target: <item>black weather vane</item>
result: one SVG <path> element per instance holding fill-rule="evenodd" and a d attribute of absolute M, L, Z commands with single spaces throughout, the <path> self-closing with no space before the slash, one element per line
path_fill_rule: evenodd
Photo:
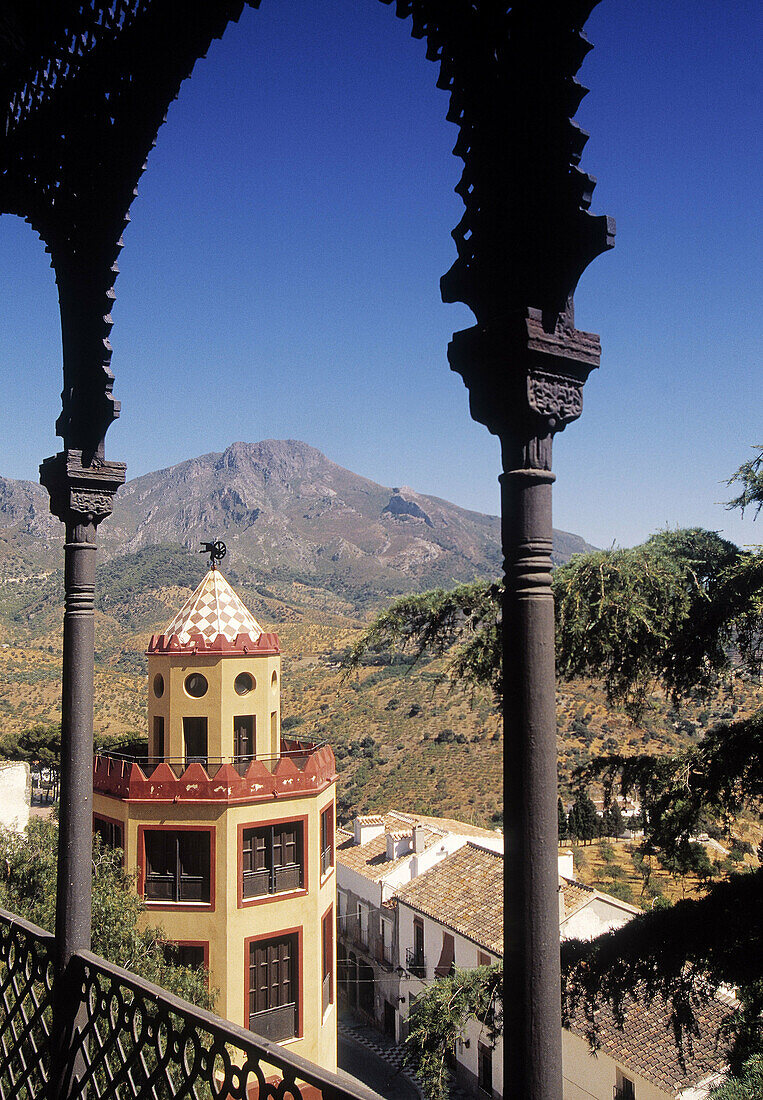
<path fill-rule="evenodd" d="M 227 550 L 225 543 L 219 540 L 214 542 L 203 542 L 200 553 L 208 553 L 210 556 L 210 569 L 217 569 L 217 563 L 226 556 Z"/>

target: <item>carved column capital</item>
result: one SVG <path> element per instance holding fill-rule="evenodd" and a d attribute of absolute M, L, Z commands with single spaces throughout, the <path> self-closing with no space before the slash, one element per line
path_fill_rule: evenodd
<path fill-rule="evenodd" d="M 90 465 L 83 466 L 81 450 L 70 449 L 44 460 L 40 467 L 40 482 L 49 492 L 51 513 L 67 524 L 96 526 L 112 512 L 114 495 L 125 480 L 126 464 L 93 459 Z"/>
<path fill-rule="evenodd" d="M 581 415 L 583 386 L 591 370 L 599 366 L 600 344 L 598 335 L 577 331 L 571 319 L 571 311 L 562 315 L 550 331 L 545 326 L 541 310 L 528 309 L 506 317 L 501 323 L 493 326 L 478 326 L 455 333 L 447 351 L 452 370 L 462 375 L 469 391 L 471 415 L 501 439 L 504 450 L 504 469 L 551 469 L 551 442 L 554 434 Z"/>

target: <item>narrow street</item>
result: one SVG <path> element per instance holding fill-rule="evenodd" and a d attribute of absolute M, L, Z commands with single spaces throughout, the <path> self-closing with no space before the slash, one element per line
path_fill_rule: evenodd
<path fill-rule="evenodd" d="M 387 1042 L 381 1034 L 372 1046 L 363 1039 L 363 1028 L 354 1036 L 350 1026 L 340 1026 L 338 1036 L 338 1069 L 340 1074 L 356 1079 L 388 1100 L 420 1100 L 420 1094 L 407 1078 L 397 1067 L 400 1061 L 399 1048 L 391 1047 L 388 1056 L 383 1052 Z M 345 1024 L 351 1023 L 346 1019 Z"/>

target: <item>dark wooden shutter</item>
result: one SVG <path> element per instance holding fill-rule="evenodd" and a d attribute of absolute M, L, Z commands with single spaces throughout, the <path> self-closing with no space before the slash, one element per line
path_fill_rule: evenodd
<path fill-rule="evenodd" d="M 178 858 L 178 900 L 189 901 L 210 902 L 210 837 L 208 832 L 183 831 L 177 834 Z"/>
<path fill-rule="evenodd" d="M 164 716 L 154 716 L 154 756 L 157 758 L 163 758 L 165 749 L 164 744 Z"/>
<path fill-rule="evenodd" d="M 478 1044 L 478 1083 L 480 1090 L 492 1096 L 492 1048 L 479 1042 Z"/>
<path fill-rule="evenodd" d="M 280 965 L 281 959 L 281 944 L 277 941 L 269 943 L 267 950 L 268 972 L 268 1000 L 267 1007 L 272 1009 L 278 1007 L 282 1004 L 281 975 Z"/>
<path fill-rule="evenodd" d="M 240 758 L 240 762 L 245 763 L 252 760 L 254 753 L 254 716 L 250 715 L 234 716 L 233 722 L 234 728 L 234 756 Z"/>
<path fill-rule="evenodd" d="M 444 931 L 441 954 L 435 969 L 435 977 L 443 977 L 448 975 L 453 971 L 455 954 L 454 937 L 450 934 Z"/>
<path fill-rule="evenodd" d="M 183 717 L 184 747 L 186 762 L 197 761 L 206 766 L 208 752 L 207 717 Z"/>
<path fill-rule="evenodd" d="M 322 1009 L 324 1013 L 333 999 L 333 908 L 324 917 L 322 921 Z"/>
<path fill-rule="evenodd" d="M 104 846 L 113 849 L 117 848 L 124 849 L 122 824 L 105 820 L 96 816 L 93 820 L 93 830 L 100 838 Z"/>
<path fill-rule="evenodd" d="M 302 842 L 302 822 L 290 822 L 273 827 L 273 891 L 279 892 L 302 888 L 303 883 Z"/>
<path fill-rule="evenodd" d="M 244 830 L 242 841 L 242 869 L 244 873 L 250 872 L 254 870 L 254 842 L 252 830 Z"/>
<path fill-rule="evenodd" d="M 254 849 L 254 870 L 259 871 L 266 870 L 268 866 L 268 838 L 267 834 L 270 830 L 256 830 L 253 837 Z"/>
<path fill-rule="evenodd" d="M 269 984 L 268 951 L 267 944 L 260 943 L 253 943 L 250 948 L 250 1013 L 265 1011 L 269 1006 Z"/>
<path fill-rule="evenodd" d="M 297 839 L 297 827 L 294 823 L 280 827 L 280 852 L 281 856 L 280 863 L 284 865 L 296 864 L 298 862 Z M 279 861 L 275 861 L 277 866 Z"/>
<path fill-rule="evenodd" d="M 175 834 L 164 830 L 151 830 L 144 833 L 146 873 L 145 886 L 145 897 L 150 900 L 161 900 L 172 901 L 176 900 L 175 890 L 176 884 L 175 869 L 176 865 Z"/>
<path fill-rule="evenodd" d="M 278 946 L 279 988 L 280 1005 L 290 1004 L 294 999 L 293 993 L 292 954 L 292 946 L 291 937 L 280 942 Z"/>
<path fill-rule="evenodd" d="M 423 959 L 424 955 L 424 931 L 423 922 L 416 917 L 414 920 L 414 953 L 418 959 Z"/>

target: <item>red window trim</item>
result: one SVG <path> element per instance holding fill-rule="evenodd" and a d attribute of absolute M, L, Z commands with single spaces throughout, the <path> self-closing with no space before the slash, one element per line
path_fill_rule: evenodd
<path fill-rule="evenodd" d="M 121 828 L 123 836 L 122 857 L 122 866 L 126 868 L 127 848 L 127 823 L 119 819 L 111 817 L 98 811 L 93 811 L 92 815 L 93 825 L 93 832 L 95 832 L 94 825 L 96 819 L 100 820 L 113 825 L 117 825 Z"/>
<path fill-rule="evenodd" d="M 319 832 L 319 842 L 322 837 L 323 830 L 322 823 L 324 815 L 330 814 L 330 823 L 329 832 L 331 855 L 331 863 L 329 869 L 324 873 L 320 874 L 321 883 L 326 881 L 334 870 L 336 866 L 335 849 L 336 851 L 335 835 L 336 827 L 335 802 L 333 799 L 320 811 Z M 323 850 L 319 843 L 320 850 L 319 855 L 319 860 L 322 859 L 322 854 Z"/>
<path fill-rule="evenodd" d="M 290 927 L 292 928 L 277 929 L 245 938 L 244 943 L 244 1016 L 243 1025 L 248 1031 L 249 1027 L 249 1012 L 250 996 L 249 973 L 250 947 L 252 943 L 260 941 L 275 940 L 291 935 L 296 936 L 297 950 L 297 974 L 296 978 L 298 995 L 297 1006 L 297 1034 L 277 1045 L 284 1045 L 304 1037 L 303 1017 L 304 1013 L 303 980 L 303 926 Z"/>
<path fill-rule="evenodd" d="M 321 919 L 321 979 L 325 977 L 323 971 L 325 963 L 325 943 L 326 929 L 328 929 L 328 937 L 330 956 L 329 975 L 330 979 L 329 986 L 329 1008 L 334 1004 L 334 989 L 335 961 L 334 910 L 333 901 L 325 911 Z"/>
<path fill-rule="evenodd" d="M 206 973 L 206 983 L 209 988 L 209 941 L 201 941 L 182 939 L 176 939 L 172 938 L 167 940 L 168 944 L 175 945 L 180 947 L 185 946 L 199 946 L 203 948 L 203 960 Z"/>
<path fill-rule="evenodd" d="M 172 824 L 143 824 L 138 826 L 137 850 L 138 880 L 138 892 L 147 909 L 166 912 L 193 911 L 214 912 L 216 903 L 216 830 L 214 826 L 170 823 Z M 153 901 L 145 898 L 145 844 L 144 835 L 146 831 L 158 831 L 179 832 L 188 831 L 210 833 L 210 903 L 184 902 L 169 902 Z"/>
<path fill-rule="evenodd" d="M 237 829 L 237 908 L 244 908 L 307 895 L 309 886 L 309 838 L 308 815 L 291 815 L 275 818 L 239 823 Z M 245 830 L 287 824 L 292 822 L 302 823 L 303 837 L 303 885 L 300 889 L 248 899 L 243 899 L 243 834 Z"/>

